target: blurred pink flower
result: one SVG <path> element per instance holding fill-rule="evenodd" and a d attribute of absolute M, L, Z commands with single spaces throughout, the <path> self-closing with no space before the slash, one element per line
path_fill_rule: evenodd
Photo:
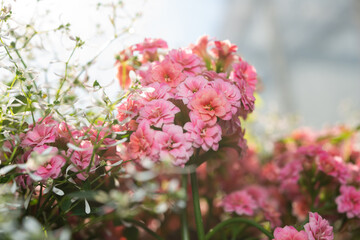
<path fill-rule="evenodd" d="M 298 181 L 300 177 L 300 173 L 303 169 L 301 162 L 297 160 L 293 160 L 285 165 L 280 171 L 278 180 L 280 183 L 280 189 L 285 192 L 290 194 L 290 197 L 294 197 L 299 192 L 299 188 Z"/>
<path fill-rule="evenodd" d="M 221 128 L 218 124 L 214 124 L 216 125 L 210 127 L 205 124 L 200 118 L 193 114 L 190 114 L 191 122 L 188 122 L 184 125 L 184 129 L 188 132 L 189 136 L 189 137 L 193 142 L 194 147 L 197 148 L 201 147 L 204 151 L 208 151 L 211 147 L 214 151 L 217 151 L 219 147 L 219 142 L 221 139 Z"/>
<path fill-rule="evenodd" d="M 150 157 L 150 158 L 154 159 L 154 156 L 157 152 L 156 143 L 154 139 L 155 135 L 155 131 L 154 130 L 150 128 L 150 124 L 149 122 L 144 120 L 139 125 L 137 129 L 130 137 L 130 141 L 128 145 L 128 150 L 129 156 L 133 159 L 140 160 L 146 157 Z"/>
<path fill-rule="evenodd" d="M 356 190 L 356 188 L 352 186 L 346 186 L 344 185 L 340 187 L 340 196 L 337 197 L 335 201 L 337 205 L 337 209 L 339 213 L 346 213 L 346 214 L 348 218 L 352 218 L 356 217 L 360 218 L 360 190 Z"/>
<path fill-rule="evenodd" d="M 299 232 L 292 226 L 286 226 L 283 228 L 277 227 L 274 232 L 274 239 L 272 240 L 308 240 L 306 233 L 303 230 Z"/>
<path fill-rule="evenodd" d="M 47 143 L 51 143 L 55 142 L 57 135 L 57 124 L 51 123 L 52 124 L 40 123 L 42 124 L 38 124 L 25 134 L 25 136 L 22 141 L 20 145 L 24 148 L 27 147 L 32 147 L 41 146 Z"/>
<path fill-rule="evenodd" d="M 118 111 L 117 119 L 121 122 L 127 119 L 127 118 L 131 119 L 138 115 L 139 110 L 143 107 L 143 105 L 140 100 L 134 99 L 134 97 L 133 96 L 129 96 L 126 100 L 126 101 L 120 104 L 117 109 Z"/>
<path fill-rule="evenodd" d="M 334 238 L 333 227 L 329 225 L 329 223 L 327 220 L 322 218 L 318 213 L 314 213 L 310 212 L 309 215 L 309 223 L 305 224 L 304 228 L 309 240 L 333 240 Z"/>
<path fill-rule="evenodd" d="M 161 39 L 145 38 L 143 42 L 135 45 L 134 51 L 139 51 L 140 53 L 144 53 L 155 54 L 158 48 L 163 48 L 165 49 L 168 48 L 167 42 Z"/>
<path fill-rule="evenodd" d="M 252 90 L 255 91 L 257 83 L 257 75 L 256 70 L 253 66 L 249 64 L 245 61 L 240 58 L 239 61 L 241 62 L 234 64 L 233 69 L 234 67 L 233 78 L 239 85 L 239 82 L 244 81 L 245 81 Z"/>
<path fill-rule="evenodd" d="M 226 136 L 232 135 L 238 133 L 236 132 L 241 132 L 241 123 L 238 115 L 236 114 L 232 116 L 233 117 L 229 120 L 221 120 L 220 118 L 219 122 L 218 122 L 221 127 L 223 135 Z"/>
<path fill-rule="evenodd" d="M 25 174 L 17 176 L 15 178 L 16 183 L 23 189 L 32 188 L 33 180 L 28 174 Z M 29 156 L 32 151 L 33 150 L 29 150 L 22 154 L 20 158 L 17 158 L 17 164 L 21 164 L 26 163 Z M 23 169 L 18 168 L 17 171 L 20 173 L 25 173 L 26 171 L 27 170 Z"/>
<path fill-rule="evenodd" d="M 197 54 L 199 56 L 204 59 L 205 62 L 209 62 L 210 60 L 210 56 L 207 50 L 209 41 L 209 36 L 205 35 L 198 39 L 196 44 L 194 45 L 190 45 L 191 50 L 192 48 L 193 53 Z"/>
<path fill-rule="evenodd" d="M 35 174 L 41 177 L 43 181 L 47 180 L 49 178 L 55 179 L 59 177 L 61 174 L 61 168 L 65 165 L 66 161 L 62 156 L 57 154 L 59 150 L 55 147 L 51 147 L 44 145 L 43 146 L 39 146 L 34 148 L 33 151 L 34 151 L 40 154 L 44 152 L 46 149 L 51 148 L 50 153 L 51 154 L 55 154 L 55 156 L 54 156 L 36 170 L 34 174 Z"/>
<path fill-rule="evenodd" d="M 142 122 L 143 120 L 147 120 L 150 124 L 155 126 L 156 127 L 160 128 L 165 124 L 171 124 L 174 122 L 175 114 L 181 111 L 180 110 L 180 109 L 174 105 L 174 104 L 169 101 L 161 99 L 157 99 L 159 100 L 154 100 L 147 103 L 145 105 L 140 111 L 137 120 L 138 123 Z"/>
<path fill-rule="evenodd" d="M 215 81 L 210 82 L 210 84 L 213 88 L 219 92 L 223 93 L 226 98 L 231 105 L 231 111 L 233 115 L 237 113 L 240 106 L 240 101 L 241 95 L 239 90 L 235 85 L 218 78 L 219 79 L 213 80 Z"/>
<path fill-rule="evenodd" d="M 177 125 L 164 125 L 162 131 L 156 131 L 156 140 L 159 145 L 160 149 L 160 159 L 169 158 L 173 161 L 174 165 L 179 166 L 184 166 L 189 159 L 193 153 L 192 145 L 191 143 L 183 132 L 183 128 Z"/>
<path fill-rule="evenodd" d="M 198 91 L 194 96 L 190 102 L 189 101 L 188 107 L 205 122 L 210 126 L 214 125 L 217 121 L 216 116 L 224 120 L 228 120 L 231 119 L 231 106 L 224 95 L 212 88 L 205 88 Z"/>
<path fill-rule="evenodd" d="M 184 73 L 188 76 L 194 76 L 200 73 L 204 70 L 205 66 L 203 61 L 197 55 L 192 53 L 191 49 L 175 49 L 170 51 L 166 57 L 166 58 L 171 60 L 173 62 L 180 64 L 183 68 L 183 73 Z"/>
<path fill-rule="evenodd" d="M 150 82 L 155 82 L 164 83 L 168 85 L 172 88 L 176 88 L 179 84 L 185 80 L 186 76 L 186 75 L 182 73 L 183 68 L 180 64 L 171 62 L 170 60 L 166 59 L 163 61 L 155 64 L 150 70 L 149 76 L 151 76 Z"/>
<path fill-rule="evenodd" d="M 223 206 L 225 212 L 234 212 L 238 215 L 244 215 L 253 216 L 254 214 L 254 209 L 255 211 L 258 207 L 258 206 L 255 201 L 250 194 L 245 191 L 237 191 L 225 196 L 225 197 L 222 202 L 222 206 Z"/>
<path fill-rule="evenodd" d="M 158 99 L 168 100 L 168 99 L 173 97 L 173 96 L 170 92 L 171 88 L 166 84 L 162 83 L 161 84 L 156 82 L 157 83 L 152 83 L 146 86 L 154 88 L 154 91 L 150 92 L 145 92 L 144 94 L 144 98 L 141 99 L 148 102 Z"/>
<path fill-rule="evenodd" d="M 302 196 L 297 197 L 292 203 L 292 214 L 297 217 L 298 220 L 302 222 L 303 221 L 305 221 L 310 210 L 309 202 L 308 201 L 306 197 L 302 195 Z"/>
<path fill-rule="evenodd" d="M 319 169 L 328 175 L 329 175 L 337 179 L 340 183 L 345 184 L 350 177 L 350 173 L 345 162 L 343 161 L 341 157 L 337 156 L 332 156 L 325 152 L 321 152 L 323 153 L 319 154 L 316 162 Z"/>
<path fill-rule="evenodd" d="M 247 71 L 248 68 L 244 69 L 243 63 L 239 63 L 233 65 L 234 70 L 233 71 L 230 76 L 230 77 L 237 85 L 240 91 L 241 95 L 241 102 L 245 113 L 249 113 L 253 111 L 254 109 L 255 98 L 254 95 L 255 88 L 254 85 L 256 85 L 256 74 L 253 70 Z"/>
<path fill-rule="evenodd" d="M 212 52 L 216 58 L 224 58 L 228 57 L 231 53 L 235 53 L 237 50 L 237 46 L 233 44 L 228 40 L 223 40 L 225 41 L 214 41 L 214 49 L 213 47 Z"/>
<path fill-rule="evenodd" d="M 82 172 L 76 175 L 80 180 L 84 180 L 88 177 L 87 170 L 88 169 L 90 164 L 91 164 L 89 171 L 90 172 L 94 172 L 96 168 L 96 167 L 99 163 L 99 157 L 95 153 L 93 157 L 93 146 L 90 141 L 84 140 L 82 141 L 81 141 L 78 147 L 82 149 L 83 150 L 74 150 L 70 148 L 68 149 L 67 154 L 70 158 L 70 160 L 73 164 L 76 167 L 71 169 L 71 171 L 77 172 L 82 171 Z"/>
<path fill-rule="evenodd" d="M 188 104 L 188 102 L 192 99 L 195 94 L 195 93 L 204 88 L 207 86 L 208 82 L 203 76 L 198 76 L 194 77 L 189 77 L 177 87 L 177 92 L 175 98 L 183 101 L 184 104 Z"/>

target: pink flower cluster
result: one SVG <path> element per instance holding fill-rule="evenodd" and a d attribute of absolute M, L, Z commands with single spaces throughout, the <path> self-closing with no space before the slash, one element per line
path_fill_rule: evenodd
<path fill-rule="evenodd" d="M 135 70 L 142 87 L 153 89 L 142 92 L 136 91 L 124 102 L 118 108 L 118 121 L 131 120 L 124 123 L 124 130 L 135 131 L 131 134 L 127 155 L 123 158 L 139 160 L 146 158 L 156 161 L 165 158 L 170 158 L 176 166 L 184 166 L 189 160 L 196 148 L 200 149 L 204 152 L 211 150 L 217 151 L 221 140 L 226 136 L 237 134 L 238 143 L 243 147 L 240 117 L 244 118 L 253 111 L 255 102 L 254 93 L 257 81 L 255 69 L 236 54 L 236 46 L 231 44 L 227 41 L 212 41 L 206 36 L 199 39 L 198 43 L 187 48 L 169 50 L 166 54 L 162 54 L 158 49 L 167 49 L 167 45 L 162 39 L 147 39 L 143 42 L 129 48 L 134 57 L 129 57 Z"/>
<path fill-rule="evenodd" d="M 27 169 L 19 170 L 24 174 L 17 177 L 17 183 L 24 188 L 32 184 L 32 179 L 26 174 L 30 172 L 41 178 L 44 183 L 49 179 L 56 179 L 63 176 L 65 172 L 65 167 L 70 164 L 72 165 L 69 171 L 78 172 L 77 179 L 84 180 L 88 177 L 88 173 L 94 172 L 100 161 L 100 156 L 105 160 L 120 160 L 114 144 L 116 141 L 110 137 L 112 130 L 105 127 L 97 126 L 87 127 L 77 130 L 64 122 L 57 122 L 50 116 L 44 118 L 40 118 L 36 124 L 29 126 L 29 130 L 20 136 L 20 148 L 18 148 L 17 153 L 21 153 L 17 160 L 17 164 L 27 164 Z M 31 158 L 36 158 L 36 155 L 43 156 L 44 160 L 37 162 Z M 15 148 L 14 143 L 9 142 L 5 143 L 11 148 Z M 95 151 L 93 146 L 100 145 Z"/>
<path fill-rule="evenodd" d="M 340 189 L 340 196 L 337 197 L 335 201 L 336 201 L 337 207 L 339 213 L 346 213 L 347 217 L 349 218 L 353 218 L 355 217 L 360 218 L 360 190 L 357 190 L 355 187 L 351 186 L 347 186 L 343 185 Z"/>
<path fill-rule="evenodd" d="M 304 230 L 298 231 L 292 226 L 286 226 L 283 228 L 279 227 L 275 229 L 274 234 L 274 240 L 333 240 L 334 238 L 333 227 L 330 226 L 328 221 L 322 218 L 318 213 L 314 213 L 310 212 L 309 215 L 309 222 L 304 225 Z"/>

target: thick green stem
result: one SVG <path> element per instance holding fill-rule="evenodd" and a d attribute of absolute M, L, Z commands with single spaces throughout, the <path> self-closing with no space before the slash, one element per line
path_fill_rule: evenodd
<path fill-rule="evenodd" d="M 182 240 L 189 240 L 188 224 L 187 219 L 187 209 L 186 207 L 182 210 L 181 215 L 181 228 Z M 185 199 L 187 199 L 187 190 L 188 178 L 187 174 L 184 174 L 182 177 L 182 186 L 185 193 Z"/>
<path fill-rule="evenodd" d="M 198 190 L 198 186 L 196 172 L 195 170 L 194 172 L 190 173 L 191 180 L 192 194 L 193 199 L 193 203 L 195 218 L 196 226 L 197 228 L 198 240 L 204 240 L 205 238 L 205 236 L 203 224 L 200 207 L 199 196 Z"/>
<path fill-rule="evenodd" d="M 256 228 L 266 235 L 270 240 L 273 239 L 273 235 L 263 227 L 259 224 L 252 220 L 244 218 L 238 217 L 234 218 L 228 219 L 222 222 L 217 225 L 212 229 L 208 232 L 205 238 L 207 240 L 211 239 L 215 234 L 223 228 L 231 224 L 240 223 L 245 223 L 252 226 Z"/>

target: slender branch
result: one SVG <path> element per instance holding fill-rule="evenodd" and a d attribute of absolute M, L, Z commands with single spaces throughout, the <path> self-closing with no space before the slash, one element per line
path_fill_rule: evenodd
<path fill-rule="evenodd" d="M 204 240 L 205 238 L 205 236 L 203 224 L 201 213 L 199 198 L 198 187 L 196 172 L 195 170 L 194 172 L 190 173 L 191 183 L 192 190 L 193 204 L 195 216 L 195 220 L 197 229 L 198 237 L 199 240 Z"/>
<path fill-rule="evenodd" d="M 252 220 L 244 218 L 239 217 L 235 217 L 235 218 L 228 219 L 222 222 L 217 225 L 206 234 L 205 240 L 209 240 L 210 239 L 219 231 L 223 228 L 231 224 L 240 223 L 245 223 L 252 226 L 256 228 L 266 235 L 270 240 L 273 239 L 273 235 L 263 227 L 259 224 Z"/>

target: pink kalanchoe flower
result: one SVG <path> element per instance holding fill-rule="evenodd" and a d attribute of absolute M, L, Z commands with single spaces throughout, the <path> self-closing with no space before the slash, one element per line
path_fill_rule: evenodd
<path fill-rule="evenodd" d="M 285 167 L 280 170 L 279 176 L 280 188 L 283 191 L 289 193 L 294 196 L 295 195 L 299 192 L 299 188 L 298 181 L 300 177 L 300 173 L 303 169 L 301 162 L 296 160 L 293 160 L 285 165 Z"/>
<path fill-rule="evenodd" d="M 131 117 L 131 119 L 138 115 L 139 111 L 143 106 L 142 102 L 136 99 L 133 98 L 135 97 L 129 96 L 126 101 L 119 105 L 118 110 L 117 108 L 118 112 L 117 119 L 121 122 L 129 118 L 130 119 Z"/>
<path fill-rule="evenodd" d="M 233 44 L 228 40 L 223 40 L 225 41 L 214 41 L 214 47 L 216 47 L 212 49 L 212 53 L 218 58 L 225 58 L 229 56 L 231 54 L 237 51 L 237 46 Z"/>
<path fill-rule="evenodd" d="M 309 223 L 305 224 L 304 228 L 309 240 L 333 240 L 334 238 L 333 227 L 329 225 L 329 223 L 327 220 L 322 218 L 318 213 L 314 213 L 310 212 L 309 215 Z"/>
<path fill-rule="evenodd" d="M 32 188 L 33 180 L 28 174 L 24 174 L 16 177 L 15 178 L 16 183 L 23 189 L 25 189 Z M 22 154 L 20 158 L 17 158 L 17 164 L 23 164 L 27 162 L 27 160 L 29 157 L 32 150 L 29 150 Z M 25 173 L 26 171 L 26 169 L 21 169 L 19 168 L 16 170 L 20 173 Z"/>
<path fill-rule="evenodd" d="M 209 65 L 210 63 L 210 56 L 207 50 L 209 42 L 209 36 L 205 35 L 205 36 L 200 37 L 195 45 L 190 45 L 191 50 L 192 48 L 193 53 L 197 54 L 199 57 L 203 58 L 206 63 L 207 61 Z"/>
<path fill-rule="evenodd" d="M 332 156 L 329 154 L 325 152 L 321 152 L 316 160 L 317 165 L 320 171 L 322 171 L 328 175 L 333 177 L 337 179 L 340 183 L 345 184 L 350 177 L 350 173 L 345 162 L 343 161 L 341 157 L 337 156 Z"/>
<path fill-rule="evenodd" d="M 309 202 L 305 196 L 298 196 L 292 203 L 292 214 L 297 217 L 298 220 L 302 222 L 305 221 L 310 210 Z"/>
<path fill-rule="evenodd" d="M 155 137 L 159 145 L 160 149 L 160 159 L 171 158 L 176 166 L 184 166 L 189 159 L 193 153 L 192 145 L 184 133 L 182 127 L 175 125 L 164 125 L 162 131 L 157 131 Z"/>
<path fill-rule="evenodd" d="M 183 68 L 183 73 L 184 73 L 188 76 L 194 76 L 200 73 L 204 70 L 205 66 L 204 62 L 197 55 L 192 53 L 193 52 L 189 49 L 179 49 L 175 50 L 175 49 L 170 51 L 166 57 L 167 58 L 171 60 L 173 62 L 180 64 Z"/>
<path fill-rule="evenodd" d="M 130 141 L 128 145 L 128 151 L 129 155 L 132 159 L 139 160 L 140 160 L 146 157 L 150 157 L 150 158 L 154 159 L 154 157 L 157 153 L 158 152 L 157 145 L 154 138 L 155 136 L 155 132 L 154 130 L 150 128 L 150 124 L 148 121 L 144 120 L 139 125 L 137 129 L 130 137 Z"/>
<path fill-rule="evenodd" d="M 234 64 L 233 69 L 234 67 L 233 76 L 234 80 L 235 80 L 238 82 L 244 80 L 253 91 L 255 91 L 257 83 L 257 75 L 256 70 L 253 66 L 249 64 L 245 61 L 240 58 L 239 61 L 241 62 Z"/>
<path fill-rule="evenodd" d="M 347 217 L 349 218 L 353 218 L 355 217 L 360 218 L 360 190 L 356 190 L 356 188 L 352 186 L 346 186 L 344 185 L 340 187 L 340 196 L 337 197 L 335 201 L 337 205 L 337 209 L 339 213 L 346 213 Z"/>
<path fill-rule="evenodd" d="M 242 68 L 242 63 L 238 63 L 233 65 L 234 70 L 231 74 L 230 78 L 236 83 L 240 91 L 241 95 L 241 102 L 245 112 L 249 113 L 253 111 L 254 110 L 254 106 L 255 100 L 254 93 L 255 89 L 254 85 L 257 81 L 253 80 L 253 77 L 249 77 L 247 73 L 244 73 Z"/>
<path fill-rule="evenodd" d="M 66 123 L 65 122 L 61 122 L 58 126 L 58 130 L 57 131 L 60 138 L 61 139 L 62 139 L 66 142 L 79 139 L 80 137 L 84 136 L 84 133 L 81 131 L 73 128 L 73 127 Z"/>
<path fill-rule="evenodd" d="M 209 83 L 211 86 L 218 91 L 223 93 L 226 98 L 231 105 L 231 110 L 232 114 L 236 114 L 238 111 L 239 106 L 240 108 L 240 102 L 241 94 L 239 90 L 236 86 L 236 85 L 230 83 L 222 80 L 223 79 L 217 79 Z"/>
<path fill-rule="evenodd" d="M 51 147 L 44 145 L 43 146 L 39 146 L 34 148 L 33 151 L 34 151 L 40 154 L 44 152 L 46 149 L 51 148 L 50 153 L 50 154 L 54 154 L 54 156 L 36 170 L 34 174 L 40 176 L 44 182 L 46 180 L 49 178 L 55 179 L 59 177 L 61 173 L 61 168 L 65 165 L 66 161 L 62 156 L 57 154 L 59 150 L 55 147 Z"/>
<path fill-rule="evenodd" d="M 210 126 L 214 125 L 217 121 L 217 117 L 218 117 L 224 120 L 228 120 L 231 119 L 231 106 L 224 95 L 212 88 L 205 88 L 198 91 L 191 100 L 188 105 L 189 108 L 205 122 Z"/>
<path fill-rule="evenodd" d="M 225 137 L 225 135 L 227 136 L 232 135 L 239 131 L 241 131 L 241 123 L 239 117 L 239 115 L 235 114 L 235 116 L 234 114 L 230 120 L 219 120 L 219 125 L 221 126 L 222 132 Z"/>
<path fill-rule="evenodd" d="M 151 54 L 155 54 L 159 48 L 165 48 L 163 49 L 169 48 L 165 40 L 159 39 L 145 38 L 144 42 L 135 45 L 135 46 L 134 50 L 144 54 L 147 53 Z"/>
<path fill-rule="evenodd" d="M 182 73 L 183 68 L 182 65 L 178 64 L 179 63 L 174 63 L 167 59 L 164 60 L 164 61 L 157 63 L 149 70 L 150 72 L 148 73 L 151 78 L 149 81 L 152 82 L 164 83 L 168 85 L 172 88 L 176 88 L 179 84 L 185 80 L 186 76 L 186 75 Z"/>
<path fill-rule="evenodd" d="M 201 147 L 204 151 L 208 151 L 211 147 L 214 151 L 217 151 L 219 147 L 219 142 L 221 139 L 221 128 L 218 124 L 214 124 L 216 125 L 210 127 L 207 125 L 198 117 L 193 114 L 190 114 L 191 122 L 188 122 L 184 125 L 184 129 L 188 132 L 189 136 L 189 138 L 193 141 L 193 145 L 196 149 L 197 148 Z"/>
<path fill-rule="evenodd" d="M 40 123 L 42 124 L 38 124 L 25 134 L 25 136 L 20 145 L 24 148 L 29 146 L 32 147 L 41 146 L 47 143 L 51 143 L 55 142 L 57 135 L 57 124 L 52 124 Z"/>
<path fill-rule="evenodd" d="M 167 100 L 171 98 L 173 98 L 173 96 L 170 91 L 172 89 L 166 84 L 162 84 L 155 82 L 157 83 L 152 83 L 146 86 L 154 88 L 154 91 L 150 92 L 146 92 L 145 91 L 143 100 L 149 102 L 153 100 L 160 99 Z"/>
<path fill-rule="evenodd" d="M 195 93 L 204 88 L 207 87 L 208 81 L 202 76 L 197 76 L 195 77 L 189 77 L 177 87 L 177 93 L 175 97 L 177 99 L 181 99 L 186 105 L 190 101 L 195 94 Z"/>
<path fill-rule="evenodd" d="M 205 71 L 201 73 L 202 76 L 209 81 L 213 81 L 217 79 L 221 79 L 222 80 L 227 81 L 231 82 L 230 81 L 227 77 L 227 74 L 225 73 L 218 73 L 214 71 Z"/>
<path fill-rule="evenodd" d="M 174 104 L 169 101 L 158 99 L 159 100 L 154 100 L 145 104 L 145 106 L 140 110 L 139 115 L 137 122 L 139 123 L 144 120 L 148 120 L 150 124 L 155 126 L 156 127 L 160 128 L 165 124 L 171 124 L 174 122 L 175 114 L 181 111 L 180 110 L 180 109 L 174 105 Z"/>
<path fill-rule="evenodd" d="M 299 232 L 292 226 L 286 226 L 283 228 L 277 227 L 274 232 L 274 239 L 272 240 L 308 240 L 307 234 L 303 231 L 303 230 Z"/>
<path fill-rule="evenodd" d="M 76 176 L 81 180 L 86 180 L 88 176 L 87 172 L 87 168 L 88 170 L 90 164 L 91 164 L 89 172 L 94 172 L 96 168 L 96 167 L 99 163 L 99 156 L 95 154 L 93 157 L 93 146 L 90 141 L 84 140 L 80 142 L 79 146 L 82 150 L 78 151 L 70 148 L 68 149 L 67 154 L 70 158 L 70 160 L 75 167 L 70 170 L 76 172 L 82 171 L 83 172 L 77 174 Z"/>
<path fill-rule="evenodd" d="M 237 191 L 228 195 L 223 199 L 222 204 L 223 207 L 225 212 L 234 212 L 239 215 L 244 215 L 253 216 L 255 211 L 258 207 L 255 200 L 252 198 L 250 194 L 245 191 Z"/>

